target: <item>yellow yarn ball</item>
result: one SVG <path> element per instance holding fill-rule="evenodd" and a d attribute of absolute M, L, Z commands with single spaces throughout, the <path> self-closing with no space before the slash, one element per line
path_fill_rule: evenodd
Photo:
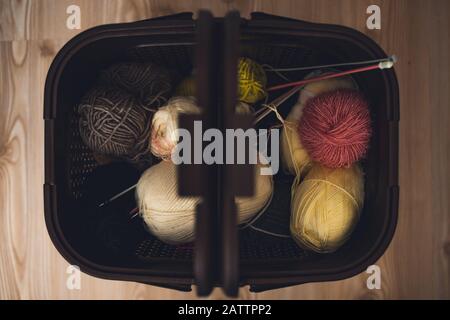
<path fill-rule="evenodd" d="M 264 69 L 256 62 L 248 58 L 240 58 L 238 61 L 238 100 L 251 104 L 257 102 L 266 96 L 265 87 L 266 89 L 267 79 Z M 179 96 L 196 96 L 196 81 L 195 76 L 190 76 L 181 81 L 174 93 Z"/>
<path fill-rule="evenodd" d="M 342 78 L 326 79 L 306 85 L 301 91 L 298 103 L 292 108 L 286 120 L 281 137 L 281 144 L 282 164 L 285 171 L 296 176 L 305 174 L 311 166 L 311 160 L 307 152 L 302 145 L 298 132 L 299 119 L 301 118 L 303 109 L 309 99 L 319 94 L 339 89 L 356 89 L 356 86 L 351 77 L 344 77 Z"/>
<path fill-rule="evenodd" d="M 252 104 L 262 99 L 266 96 L 266 92 L 267 78 L 264 70 L 261 65 L 252 60 L 248 58 L 240 58 L 238 62 L 238 66 L 237 70 L 238 76 L 238 100 Z"/>
<path fill-rule="evenodd" d="M 179 244 L 193 241 L 195 237 L 195 217 L 197 205 L 201 202 L 201 198 L 197 197 L 182 197 L 178 195 L 178 186 L 176 170 L 176 165 L 169 161 L 163 161 L 146 170 L 139 180 L 136 190 L 136 198 L 141 215 L 152 234 L 163 241 L 172 244 Z M 255 179 L 255 192 L 253 197 L 236 197 L 238 224 L 248 223 L 258 212 L 265 209 L 271 199 L 273 190 L 273 183 L 272 176 L 264 175 L 260 175 L 259 172 L 260 165 L 254 167 L 258 170 Z"/>
<path fill-rule="evenodd" d="M 195 76 L 190 76 L 181 81 L 181 82 L 177 87 L 175 93 L 176 95 L 181 96 L 191 96 L 195 97 L 196 95 L 196 83 Z"/>
<path fill-rule="evenodd" d="M 335 251 L 349 239 L 350 235 L 358 221 L 364 198 L 364 191 L 363 174 L 361 168 L 356 164 L 348 168 L 331 169 L 318 164 L 314 164 L 305 178 L 300 184 L 294 184 L 292 189 L 290 230 L 293 238 L 300 246 L 322 253 Z"/>

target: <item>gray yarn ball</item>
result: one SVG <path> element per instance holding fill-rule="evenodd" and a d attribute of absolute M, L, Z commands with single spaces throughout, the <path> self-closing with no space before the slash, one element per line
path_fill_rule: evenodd
<path fill-rule="evenodd" d="M 169 97 L 171 90 L 171 81 L 169 73 L 165 68 L 151 63 L 127 62 L 129 63 L 121 63 L 113 65 L 102 72 L 100 79 L 102 85 L 118 87 L 136 96 L 142 103 L 145 108 L 156 109 L 164 105 Z"/>
<path fill-rule="evenodd" d="M 99 87 L 93 89 L 86 94 L 78 106 L 78 112 L 80 116 L 79 123 L 79 129 L 82 140 L 91 150 L 102 154 L 133 159 L 137 158 L 148 150 L 148 138 L 151 122 L 151 116 L 139 102 L 130 94 L 118 88 L 109 88 Z"/>

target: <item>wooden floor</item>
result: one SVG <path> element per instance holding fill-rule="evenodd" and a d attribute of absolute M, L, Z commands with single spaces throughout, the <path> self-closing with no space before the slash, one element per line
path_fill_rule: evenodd
<path fill-rule="evenodd" d="M 240 290 L 240 298 L 248 299 L 347 299 L 450 298 L 450 185 L 450 98 L 449 35 L 450 1 L 394 0 L 389 1 L 371 0 L 277 0 L 245 1 L 239 0 L 205 1 L 54 0 L 18 1 L 0 0 L 0 299 L 104 299 L 154 299 L 195 298 L 195 292 L 187 294 L 138 284 L 101 280 L 82 274 L 81 290 L 69 291 L 66 287 L 66 263 L 51 243 L 43 220 L 44 142 L 44 125 L 42 117 L 44 82 L 49 65 L 61 46 L 79 32 L 95 25 L 136 20 L 205 8 L 220 16 L 230 9 L 239 9 L 242 16 L 248 16 L 253 10 L 318 22 L 340 24 L 360 30 L 374 39 L 389 53 L 394 53 L 400 58 L 396 68 L 401 90 L 400 161 L 400 205 L 399 222 L 394 239 L 384 256 L 378 261 L 382 274 L 382 289 L 369 291 L 366 287 L 367 274 L 363 273 L 350 279 L 331 283 L 309 284 L 258 294 L 249 293 L 247 287 Z M 366 30 L 366 9 L 371 3 L 381 6 L 382 29 L 373 31 Z M 66 7 L 75 3 L 81 7 L 82 30 L 68 30 L 66 26 Z M 223 298 L 221 291 L 217 289 L 210 298 Z"/>

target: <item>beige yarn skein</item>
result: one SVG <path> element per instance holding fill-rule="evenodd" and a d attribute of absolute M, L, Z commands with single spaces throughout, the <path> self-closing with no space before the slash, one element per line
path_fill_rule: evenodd
<path fill-rule="evenodd" d="M 179 244 L 193 241 L 195 237 L 195 212 L 197 204 L 202 200 L 198 197 L 180 197 L 178 194 L 176 167 L 171 161 L 163 161 L 158 164 L 153 166 L 145 171 L 138 183 L 136 190 L 136 196 L 141 215 L 152 234 L 164 242 L 171 244 Z M 255 166 L 257 172 L 255 183 L 255 195 L 251 197 L 237 197 L 236 202 L 238 210 L 238 224 L 249 222 L 255 215 L 266 207 L 271 198 L 273 190 L 273 183 L 272 176 L 259 175 L 259 165 Z"/>

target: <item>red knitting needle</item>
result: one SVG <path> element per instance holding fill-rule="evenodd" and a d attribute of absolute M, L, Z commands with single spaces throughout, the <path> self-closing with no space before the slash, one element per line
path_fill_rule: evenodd
<path fill-rule="evenodd" d="M 290 87 L 295 87 L 302 86 L 306 84 L 322 80 L 340 77 L 351 74 L 353 74 L 372 70 L 381 69 L 379 70 L 392 68 L 395 62 L 395 59 L 389 59 L 391 60 L 384 61 L 377 64 L 359 68 L 331 74 L 327 74 L 320 76 L 316 77 L 295 82 L 287 83 L 279 85 L 274 86 L 267 89 L 267 91 L 272 91 Z"/>
<path fill-rule="evenodd" d="M 139 213 L 139 209 L 140 208 L 136 207 L 135 208 L 131 210 L 129 214 L 130 214 L 131 218 L 129 219 L 132 219 L 136 217 Z"/>

